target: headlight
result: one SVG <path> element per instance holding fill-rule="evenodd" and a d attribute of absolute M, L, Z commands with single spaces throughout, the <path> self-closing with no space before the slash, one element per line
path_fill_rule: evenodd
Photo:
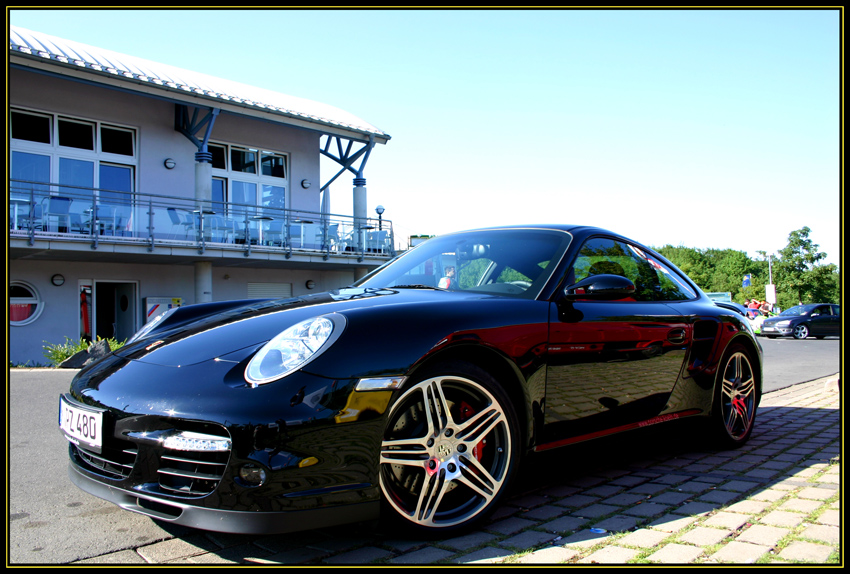
<path fill-rule="evenodd" d="M 775 327 L 786 327 L 790 326 L 791 321 L 789 320 L 783 320 L 785 321 L 780 321 L 774 324 Z"/>
<path fill-rule="evenodd" d="M 345 326 L 344 316 L 335 314 L 310 319 L 297 324 L 280 333 L 265 345 L 260 350 L 250 361 L 245 372 L 245 378 L 251 385 L 256 386 L 279 379 L 304 366 L 317 357 L 340 336 Z"/>

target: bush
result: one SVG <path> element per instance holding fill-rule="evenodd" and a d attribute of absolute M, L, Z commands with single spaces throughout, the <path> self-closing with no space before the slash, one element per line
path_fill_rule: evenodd
<path fill-rule="evenodd" d="M 43 354 L 49 361 L 52 366 L 57 366 L 65 360 L 79 352 L 88 350 L 90 344 L 87 340 L 82 338 L 77 341 L 75 341 L 66 335 L 64 343 L 54 344 L 44 341 Z M 124 345 L 124 341 L 120 342 L 113 338 L 106 339 L 112 352 Z M 102 339 L 98 336 L 98 341 Z"/>

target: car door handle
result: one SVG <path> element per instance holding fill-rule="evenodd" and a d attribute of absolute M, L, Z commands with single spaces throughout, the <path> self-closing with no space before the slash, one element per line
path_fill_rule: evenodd
<path fill-rule="evenodd" d="M 668 342 L 675 344 L 681 344 L 686 342 L 686 333 L 685 329 L 678 328 L 672 330 L 668 332 L 667 338 Z"/>

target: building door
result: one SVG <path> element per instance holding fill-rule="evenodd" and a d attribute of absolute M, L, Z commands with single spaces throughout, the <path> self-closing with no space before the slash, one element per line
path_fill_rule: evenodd
<path fill-rule="evenodd" d="M 137 283 L 131 282 L 99 281 L 95 280 L 92 291 L 91 327 L 93 340 L 113 338 L 120 342 L 129 339 L 136 331 L 139 325 L 138 308 Z"/>

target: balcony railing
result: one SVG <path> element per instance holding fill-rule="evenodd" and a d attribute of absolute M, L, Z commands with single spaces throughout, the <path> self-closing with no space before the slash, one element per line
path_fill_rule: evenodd
<path fill-rule="evenodd" d="M 29 245 L 34 245 L 36 239 L 47 238 L 89 241 L 94 250 L 102 242 L 145 243 L 151 252 L 159 244 L 195 246 L 200 254 L 209 248 L 240 251 L 247 257 L 254 251 L 283 252 L 288 259 L 294 252 L 323 253 L 326 260 L 333 255 L 357 256 L 360 261 L 366 256 L 389 257 L 395 255 L 393 230 L 391 221 L 255 205 L 216 202 L 149 194 L 122 192 L 19 180 L 9 180 L 9 221 L 10 237 L 27 237 Z"/>

